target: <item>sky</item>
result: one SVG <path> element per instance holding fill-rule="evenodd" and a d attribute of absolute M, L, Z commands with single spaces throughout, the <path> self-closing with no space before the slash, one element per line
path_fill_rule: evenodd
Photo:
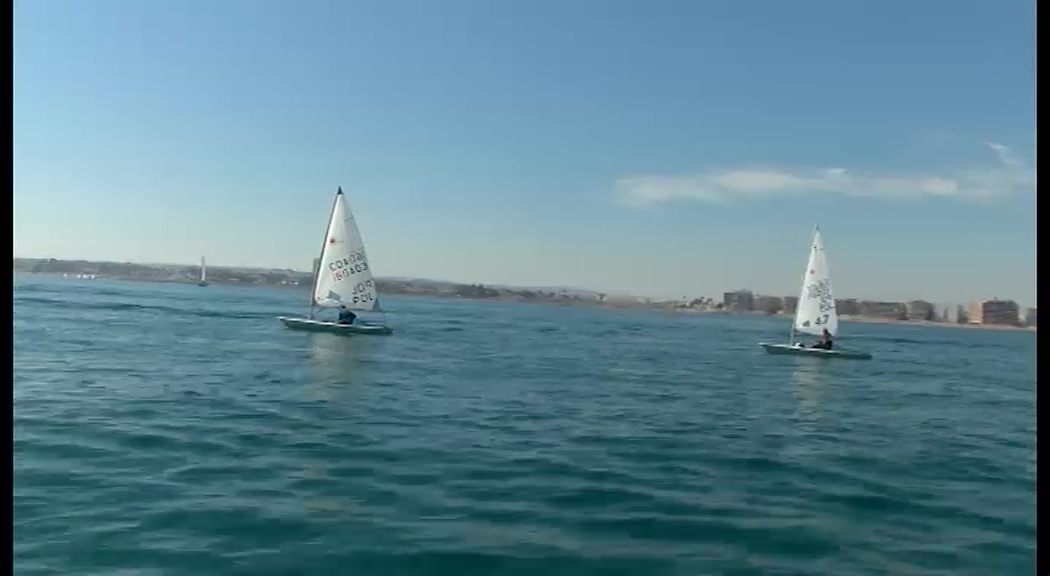
<path fill-rule="evenodd" d="M 654 297 L 713 296 L 735 288 L 782 296 L 798 293 L 814 226 L 820 225 L 837 297 L 953 302 L 998 297 L 1035 304 L 1035 2 L 1020 0 L 736 0 L 729 2 L 614 0 L 299 0 L 17 0 L 14 15 L 14 235 L 16 256 L 188 264 L 207 256 L 209 264 L 307 269 L 319 251 L 335 188 L 345 190 L 377 275 L 530 286 L 567 286 Z"/>

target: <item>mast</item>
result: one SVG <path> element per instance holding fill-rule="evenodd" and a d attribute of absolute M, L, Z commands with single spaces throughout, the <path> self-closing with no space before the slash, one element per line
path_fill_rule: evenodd
<path fill-rule="evenodd" d="M 309 318 L 314 319 L 315 301 L 315 297 L 316 287 L 319 280 L 323 263 L 324 252 L 328 241 L 328 233 L 338 200 L 344 194 L 339 185 L 332 206 L 328 222 L 325 228 L 325 235 L 321 245 L 317 268 L 314 272 L 314 277 L 310 292 L 310 309 Z"/>

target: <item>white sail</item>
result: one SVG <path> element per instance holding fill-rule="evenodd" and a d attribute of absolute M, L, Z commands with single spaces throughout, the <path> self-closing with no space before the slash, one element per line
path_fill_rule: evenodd
<path fill-rule="evenodd" d="M 372 273 L 358 228 L 340 188 L 336 196 L 319 263 L 312 300 L 317 306 L 332 308 L 344 305 L 351 310 L 379 311 L 378 297 Z"/>
<path fill-rule="evenodd" d="M 826 328 L 833 336 L 837 334 L 838 322 L 836 307 L 832 289 L 827 261 L 823 243 L 818 229 L 815 229 L 809 258 L 804 276 L 796 312 L 794 328 L 798 331 L 820 336 Z"/>
<path fill-rule="evenodd" d="M 200 282 L 202 283 L 206 282 L 206 266 L 205 259 L 203 256 L 201 259 Z"/>

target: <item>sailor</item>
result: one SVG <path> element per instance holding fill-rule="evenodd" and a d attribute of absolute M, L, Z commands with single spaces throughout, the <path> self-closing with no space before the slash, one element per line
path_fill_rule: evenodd
<path fill-rule="evenodd" d="M 824 327 L 821 341 L 818 342 L 812 345 L 812 348 L 817 349 L 832 350 L 833 344 L 833 338 L 830 332 Z"/>
<path fill-rule="evenodd" d="M 350 310 L 344 305 L 340 305 L 340 311 L 338 317 L 338 324 L 352 324 L 356 318 L 356 314 Z"/>

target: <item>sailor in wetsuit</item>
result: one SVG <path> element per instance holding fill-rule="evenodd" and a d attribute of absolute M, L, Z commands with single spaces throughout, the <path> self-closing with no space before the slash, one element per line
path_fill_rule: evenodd
<path fill-rule="evenodd" d="M 822 334 L 822 340 L 812 345 L 811 348 L 817 349 L 832 350 L 833 346 L 833 340 L 832 336 L 829 331 L 825 328 Z"/>
<path fill-rule="evenodd" d="M 340 305 L 340 311 L 338 317 L 338 324 L 352 324 L 356 318 L 356 314 L 350 310 L 347 309 L 345 305 Z"/>

